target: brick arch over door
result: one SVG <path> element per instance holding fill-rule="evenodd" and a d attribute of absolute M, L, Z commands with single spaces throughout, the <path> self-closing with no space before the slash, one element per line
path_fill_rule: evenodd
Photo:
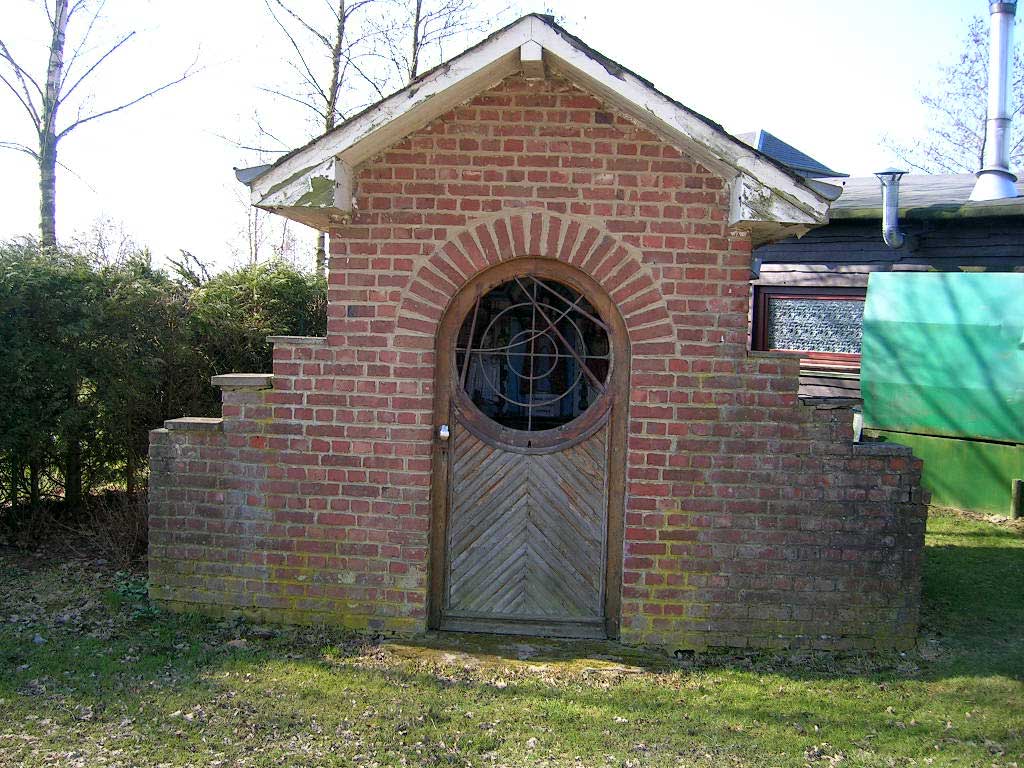
<path fill-rule="evenodd" d="M 525 211 L 477 222 L 465 228 L 435 251 L 413 277 L 400 302 L 394 343 L 397 348 L 422 349 L 424 336 L 433 339 L 445 309 L 463 286 L 482 271 L 501 262 L 524 257 L 553 258 L 576 267 L 594 279 L 608 294 L 623 317 L 634 354 L 672 354 L 675 350 L 665 348 L 666 342 L 674 347 L 674 332 L 664 297 L 639 251 L 588 221 L 536 211 Z"/>

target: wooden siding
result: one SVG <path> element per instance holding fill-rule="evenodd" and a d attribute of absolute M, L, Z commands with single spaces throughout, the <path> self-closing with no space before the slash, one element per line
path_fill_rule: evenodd
<path fill-rule="evenodd" d="M 905 221 L 900 224 L 908 236 L 910 246 L 893 251 L 882 242 L 879 221 L 836 222 L 812 231 L 801 238 L 792 238 L 754 249 L 754 271 L 758 279 L 766 284 L 864 286 L 871 271 L 918 270 L 958 271 L 962 269 L 982 269 L 990 271 L 1005 272 L 1024 269 L 1024 219 L 1003 218 L 944 221 Z"/>

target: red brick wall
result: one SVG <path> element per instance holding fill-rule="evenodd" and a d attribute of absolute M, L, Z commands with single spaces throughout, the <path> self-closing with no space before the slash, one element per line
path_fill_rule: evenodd
<path fill-rule="evenodd" d="M 277 344 L 272 390 L 225 392 L 223 431 L 170 430 L 153 433 L 151 566 L 154 595 L 173 605 L 203 604 L 266 611 L 278 618 L 333 621 L 357 628 L 409 631 L 425 627 L 435 329 L 451 297 L 475 274 L 499 261 L 528 255 L 561 259 L 592 275 L 616 301 L 629 333 L 631 350 L 622 639 L 674 648 L 713 645 L 852 647 L 907 644 L 916 630 L 924 513 L 918 489 L 920 464 L 895 448 L 853 445 L 849 410 L 818 409 L 797 403 L 797 360 L 747 352 L 750 238 L 727 227 L 728 194 L 723 180 L 598 100 L 559 79 L 535 82 L 512 78 L 420 130 L 358 171 L 358 210 L 352 225 L 332 232 L 328 336 L 325 342 Z"/>

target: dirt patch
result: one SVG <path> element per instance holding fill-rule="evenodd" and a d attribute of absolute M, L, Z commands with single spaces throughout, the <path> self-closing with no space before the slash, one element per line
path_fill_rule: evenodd
<path fill-rule="evenodd" d="M 991 524 L 1001 527 L 1024 533 L 1024 518 L 1014 519 L 1008 516 L 983 513 L 949 507 L 933 506 L 929 508 L 929 513 L 945 514 Z"/>

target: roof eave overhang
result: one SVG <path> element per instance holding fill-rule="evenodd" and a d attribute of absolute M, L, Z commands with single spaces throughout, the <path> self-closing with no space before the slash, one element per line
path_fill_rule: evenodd
<path fill-rule="evenodd" d="M 596 94 L 727 180 L 730 190 L 730 226 L 748 230 L 756 244 L 799 233 L 828 222 L 829 196 L 806 185 L 799 177 L 705 119 L 657 91 L 650 83 L 604 58 L 546 19 L 530 14 L 302 148 L 287 155 L 250 182 L 252 204 L 322 230 L 348 222 L 352 213 L 352 178 L 358 166 L 455 107 L 528 66 L 536 71 L 536 49 L 542 49 L 544 66 Z"/>
<path fill-rule="evenodd" d="M 996 218 L 1024 216 L 1024 196 L 999 200 L 961 203 L 953 202 L 945 204 L 937 203 L 921 206 L 907 206 L 899 208 L 898 217 L 902 220 L 947 220 Z M 834 208 L 831 214 L 831 220 L 836 221 L 882 220 L 884 210 L 879 206 L 856 207 Z"/>

